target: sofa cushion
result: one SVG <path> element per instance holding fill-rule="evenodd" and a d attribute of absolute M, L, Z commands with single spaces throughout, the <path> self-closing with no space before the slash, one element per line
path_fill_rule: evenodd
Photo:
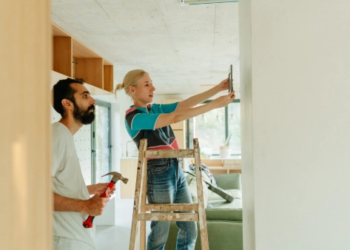
<path fill-rule="evenodd" d="M 233 190 L 224 190 L 227 192 L 231 194 L 234 198 L 234 200 L 230 203 L 229 203 L 221 197 L 216 194 L 212 192 L 209 197 L 208 204 L 206 208 L 207 221 L 208 220 L 219 220 L 238 221 L 242 221 L 242 206 L 241 191 L 236 189 L 231 189 Z"/>
<path fill-rule="evenodd" d="M 229 174 L 218 174 L 214 175 L 216 181 L 218 186 L 225 190 L 230 189 L 237 189 L 241 190 L 241 174 L 239 173 L 231 173 Z"/>
<path fill-rule="evenodd" d="M 239 190 L 224 190 L 233 196 L 234 198 L 234 200 L 230 203 L 218 195 L 212 192 L 209 197 L 208 202 L 208 208 L 215 208 L 213 207 L 220 208 L 232 208 L 230 209 L 237 208 L 242 208 L 241 191 Z"/>
<path fill-rule="evenodd" d="M 224 190 L 236 199 L 241 199 L 242 197 L 241 190 L 235 189 L 227 189 L 229 190 Z M 214 202 L 220 201 L 222 202 L 226 202 L 226 200 L 222 198 L 222 197 L 217 194 L 213 192 L 212 192 L 209 197 L 209 203 Z"/>

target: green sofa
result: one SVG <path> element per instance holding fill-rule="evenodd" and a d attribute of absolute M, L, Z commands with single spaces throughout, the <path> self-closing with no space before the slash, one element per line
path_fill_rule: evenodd
<path fill-rule="evenodd" d="M 209 247 L 210 250 L 243 250 L 242 216 L 241 184 L 241 174 L 222 174 L 220 175 L 214 175 L 217 185 L 230 193 L 234 197 L 234 201 L 232 203 L 228 203 L 219 196 L 214 193 L 209 194 L 208 205 L 206 209 L 207 229 L 208 229 Z M 175 222 L 171 222 L 169 235 L 165 250 L 176 250 L 176 240 L 178 229 Z M 195 250 L 201 250 L 200 238 L 198 234 Z"/>

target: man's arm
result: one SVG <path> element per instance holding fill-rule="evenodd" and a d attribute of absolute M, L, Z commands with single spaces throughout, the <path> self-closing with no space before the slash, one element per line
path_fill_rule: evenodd
<path fill-rule="evenodd" d="M 89 215 L 93 216 L 97 216 L 102 214 L 104 208 L 109 200 L 109 198 L 102 198 L 99 196 L 103 193 L 96 193 L 94 196 L 87 200 L 81 200 L 64 197 L 55 193 L 53 193 L 54 197 L 54 211 L 71 211 L 89 214 Z"/>
<path fill-rule="evenodd" d="M 219 84 L 208 90 L 204 92 L 193 96 L 183 101 L 179 102 L 179 103 L 176 109 L 177 110 L 187 109 L 193 107 L 198 104 L 203 102 L 213 96 L 219 92 L 223 90 L 227 90 L 228 88 L 228 79 L 222 80 Z"/>

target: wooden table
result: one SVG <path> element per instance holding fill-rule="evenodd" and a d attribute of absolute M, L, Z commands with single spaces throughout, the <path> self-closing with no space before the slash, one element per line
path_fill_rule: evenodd
<path fill-rule="evenodd" d="M 210 171 L 214 174 L 222 174 L 227 173 L 225 174 L 234 173 L 241 173 L 241 159 L 234 159 L 230 158 L 226 159 L 220 158 L 201 158 L 201 162 L 206 165 L 207 165 Z M 191 161 L 192 163 L 192 158 Z"/>

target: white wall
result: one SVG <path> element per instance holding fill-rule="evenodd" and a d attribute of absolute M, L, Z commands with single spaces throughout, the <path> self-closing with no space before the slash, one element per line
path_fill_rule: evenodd
<path fill-rule="evenodd" d="M 350 31 L 349 1 L 291 1 L 269 0 L 265 1 L 249 0 L 240 2 L 241 68 L 241 88 L 243 140 L 243 151 L 242 155 L 243 179 L 244 239 L 245 250 L 257 249 L 262 250 L 314 250 L 341 250 L 350 249 L 350 194 L 350 160 L 348 151 L 350 147 L 350 117 L 348 113 L 348 102 L 350 94 Z"/>

